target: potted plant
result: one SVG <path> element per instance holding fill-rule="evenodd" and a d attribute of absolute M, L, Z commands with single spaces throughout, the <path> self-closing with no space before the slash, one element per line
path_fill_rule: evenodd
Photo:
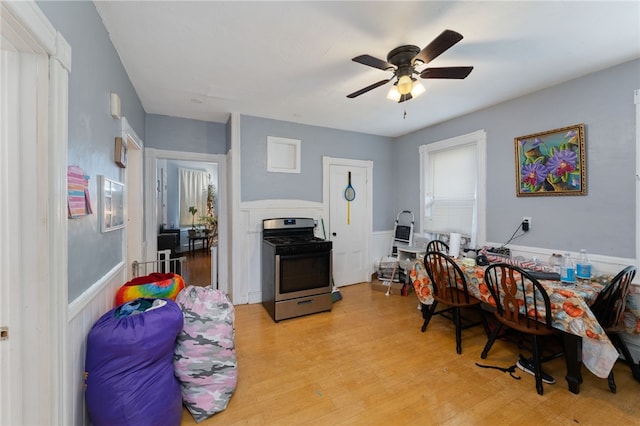
<path fill-rule="evenodd" d="M 188 209 L 189 213 L 192 214 L 192 229 L 191 229 L 188 231 L 190 236 L 194 236 L 196 234 L 195 217 L 196 213 L 197 215 L 198 209 L 194 206 L 190 206 Z"/>
<path fill-rule="evenodd" d="M 201 215 L 200 220 L 203 225 L 205 234 L 208 236 L 213 236 L 214 238 L 217 233 L 217 219 L 215 216 L 211 215 L 206 215 L 208 216 L 202 216 Z"/>
<path fill-rule="evenodd" d="M 211 184 L 210 183 L 207 187 L 207 211 L 206 215 L 209 216 L 213 217 L 214 216 L 215 204 L 215 185 Z"/>

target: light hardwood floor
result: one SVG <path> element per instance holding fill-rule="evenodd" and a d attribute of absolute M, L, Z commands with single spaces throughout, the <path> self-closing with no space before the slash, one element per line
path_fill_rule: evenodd
<path fill-rule="evenodd" d="M 533 376 L 518 370 L 519 381 L 498 370 L 478 368 L 475 363 L 507 367 L 515 363 L 519 350 L 514 343 L 497 341 L 486 360 L 479 358 L 487 338 L 481 326 L 463 330 L 462 355 L 456 355 L 453 323 L 440 316 L 434 317 L 425 333 L 420 332 L 422 320 L 415 294 L 405 297 L 372 291 L 369 284 L 364 283 L 340 288 L 343 299 L 334 303 L 332 311 L 274 323 L 260 304 L 235 306 L 236 345 L 239 377 L 237 389 L 226 410 L 199 424 L 204 426 L 245 424 L 266 425 L 510 425 L 627 425 L 640 423 L 640 383 L 634 381 L 627 366 L 618 361 L 614 369 L 619 393 L 613 394 L 608 390 L 607 380 L 598 378 L 583 368 L 584 381 L 579 395 L 569 393 L 564 378 L 564 358 L 544 363 L 544 370 L 556 377 L 556 385 L 544 384 L 544 396 L 537 395 Z M 188 411 L 184 408 L 182 425 L 196 425 Z"/>
<path fill-rule="evenodd" d="M 211 256 L 210 252 L 201 249 L 197 249 L 190 254 L 188 251 L 181 253 L 186 259 L 182 267 L 181 275 L 187 285 L 206 286 L 211 284 Z"/>

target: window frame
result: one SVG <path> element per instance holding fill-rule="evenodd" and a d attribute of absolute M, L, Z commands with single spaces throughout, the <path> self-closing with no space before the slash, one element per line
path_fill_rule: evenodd
<path fill-rule="evenodd" d="M 470 247 L 477 247 L 481 242 L 483 245 L 486 240 L 486 130 L 479 130 L 470 133 L 451 138 L 430 143 L 419 146 L 420 166 L 420 230 L 421 234 L 427 233 L 425 229 L 426 225 L 425 220 L 426 208 L 425 204 L 427 187 L 429 187 L 429 170 L 428 166 L 431 153 L 450 149 L 467 145 L 475 145 L 477 154 L 477 175 L 475 216 L 473 219 Z"/>

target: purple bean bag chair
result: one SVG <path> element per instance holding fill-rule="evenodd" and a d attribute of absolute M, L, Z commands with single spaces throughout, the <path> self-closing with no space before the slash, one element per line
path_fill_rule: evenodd
<path fill-rule="evenodd" d="M 179 425 L 181 421 L 182 405 L 180 386 L 174 374 L 173 360 L 176 338 L 183 328 L 183 315 L 179 305 L 168 299 L 136 299 L 110 310 L 95 323 L 88 336 L 85 369 L 85 395 L 87 408 L 92 424 L 96 426 L 107 425 Z"/>

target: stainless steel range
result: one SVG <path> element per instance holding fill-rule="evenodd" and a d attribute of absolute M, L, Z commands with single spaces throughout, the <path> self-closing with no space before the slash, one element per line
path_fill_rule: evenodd
<path fill-rule="evenodd" d="M 276 218 L 263 220 L 262 267 L 262 293 L 263 305 L 275 321 L 325 311 L 330 311 L 332 307 L 331 289 L 332 261 L 332 242 L 314 236 L 315 221 L 311 218 Z"/>

